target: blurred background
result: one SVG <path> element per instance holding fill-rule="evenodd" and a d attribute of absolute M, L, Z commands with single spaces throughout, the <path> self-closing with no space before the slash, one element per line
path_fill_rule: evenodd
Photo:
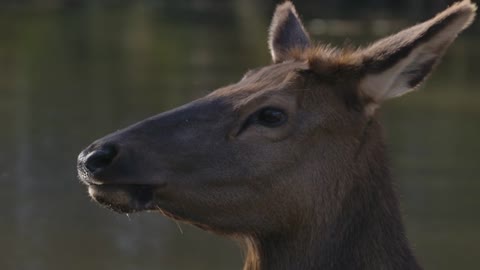
<path fill-rule="evenodd" d="M 241 269 L 242 255 L 235 243 L 180 223 L 183 234 L 175 223 L 156 214 L 120 215 L 105 210 L 90 201 L 84 188 L 76 178 L 76 158 L 81 149 L 97 138 L 149 116 L 185 103 L 225 84 L 238 80 L 247 69 L 270 63 L 266 42 L 267 30 L 276 1 L 237 0 L 233 1 L 208 0 L 160 1 L 5 0 L 0 2 L 0 204 L 3 208 L 0 218 L 0 270 L 111 269 L 121 270 L 140 269 L 201 269 L 218 270 Z M 393 173 L 399 189 L 409 237 L 420 260 L 427 270 L 478 269 L 480 237 L 480 157 L 480 75 L 480 29 L 478 21 L 450 48 L 442 63 L 426 85 L 418 92 L 388 103 L 382 111 L 392 158 Z M 297 7 L 314 39 L 335 44 L 363 44 L 430 17 L 453 2 L 449 0 L 310 0 L 295 0 Z"/>

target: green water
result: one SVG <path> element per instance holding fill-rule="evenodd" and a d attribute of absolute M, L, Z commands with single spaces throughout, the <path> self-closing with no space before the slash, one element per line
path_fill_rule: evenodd
<path fill-rule="evenodd" d="M 80 150 L 96 138 L 149 116 L 185 103 L 222 85 L 239 79 L 248 68 L 266 64 L 270 61 L 266 45 L 266 32 L 272 5 L 261 4 L 262 9 L 256 9 L 255 2 L 213 5 L 210 1 L 189 1 L 192 5 L 169 5 L 170 1 L 98 6 L 97 5 L 39 8 L 35 5 L 0 9 L 0 204 L 3 208 L 0 220 L 0 269 L 54 270 L 59 269 L 207 269 L 212 270 L 241 269 L 242 255 L 235 243 L 184 225 L 179 229 L 175 223 L 156 214 L 120 215 L 105 210 L 92 203 L 76 177 L 76 157 Z M 479 156 L 480 114 L 479 39 L 474 32 L 463 36 L 449 51 L 439 69 L 419 92 L 388 103 L 383 109 L 382 118 L 386 128 L 391 152 L 393 172 L 400 192 L 409 237 L 420 260 L 427 270 L 477 269 L 480 240 Z M 341 33 L 330 32 L 323 39 L 342 44 Z M 362 42 L 371 38 L 368 31 L 355 36 L 350 40 Z M 309 15 L 304 19 L 309 22 L 315 19 Z"/>

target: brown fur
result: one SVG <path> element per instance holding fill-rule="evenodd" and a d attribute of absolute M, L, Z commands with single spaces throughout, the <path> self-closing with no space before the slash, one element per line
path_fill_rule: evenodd
<path fill-rule="evenodd" d="M 273 20 L 269 43 L 274 64 L 250 71 L 237 83 L 218 89 L 207 96 L 179 108 L 150 118 L 98 140 L 81 153 L 78 160 L 79 177 L 88 185 L 90 194 L 96 201 L 118 212 L 157 211 L 167 216 L 241 241 L 246 249 L 245 270 L 319 269 L 326 270 L 381 270 L 420 269 L 408 245 L 396 195 L 391 181 L 381 127 L 376 118 L 375 110 L 383 101 L 406 93 L 422 82 L 453 40 L 473 19 L 476 7 L 467 0 L 453 6 L 431 20 L 379 41 L 364 49 L 338 49 L 323 45 L 313 46 L 292 4 L 287 2 L 279 6 Z M 282 119 L 272 125 L 260 116 L 269 110 Z"/>

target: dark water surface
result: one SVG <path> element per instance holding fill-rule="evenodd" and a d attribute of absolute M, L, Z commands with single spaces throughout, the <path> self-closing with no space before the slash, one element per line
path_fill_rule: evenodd
<path fill-rule="evenodd" d="M 184 225 L 182 234 L 175 223 L 156 214 L 120 215 L 105 210 L 92 203 L 76 177 L 75 163 L 78 152 L 96 138 L 161 111 L 175 107 L 239 78 L 249 68 L 270 63 L 266 45 L 266 33 L 271 5 L 257 10 L 254 5 L 237 5 L 226 14 L 218 11 L 224 7 L 204 5 L 205 1 L 191 1 L 197 5 L 169 7 L 164 0 L 158 4 L 139 4 L 41 9 L 20 7 L 0 10 L 0 202 L 3 209 L 0 221 L 0 269 L 54 270 L 59 269 L 207 269 L 212 270 L 241 269 L 242 256 L 235 243 Z M 386 127 L 392 158 L 393 172 L 399 188 L 409 236 L 424 267 L 433 270 L 477 269 L 480 243 L 480 157 L 480 63 L 480 39 L 473 33 L 466 33 L 450 50 L 437 71 L 419 92 L 388 103 L 383 109 L 382 117 Z M 314 32 L 327 34 L 324 38 L 342 45 L 341 34 L 352 32 L 354 42 L 368 40 L 374 34 L 349 21 L 333 23 L 306 17 L 308 27 Z M 380 25 L 403 24 L 396 16 Z M 329 25 L 344 25 L 333 29 Z"/>

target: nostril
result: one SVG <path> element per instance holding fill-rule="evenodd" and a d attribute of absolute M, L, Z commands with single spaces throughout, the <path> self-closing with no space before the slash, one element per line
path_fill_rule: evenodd
<path fill-rule="evenodd" d="M 91 152 L 87 157 L 85 163 L 85 167 L 92 173 L 97 173 L 102 170 L 109 166 L 112 162 L 117 154 L 117 152 L 116 148 L 112 145 L 104 145 Z"/>

